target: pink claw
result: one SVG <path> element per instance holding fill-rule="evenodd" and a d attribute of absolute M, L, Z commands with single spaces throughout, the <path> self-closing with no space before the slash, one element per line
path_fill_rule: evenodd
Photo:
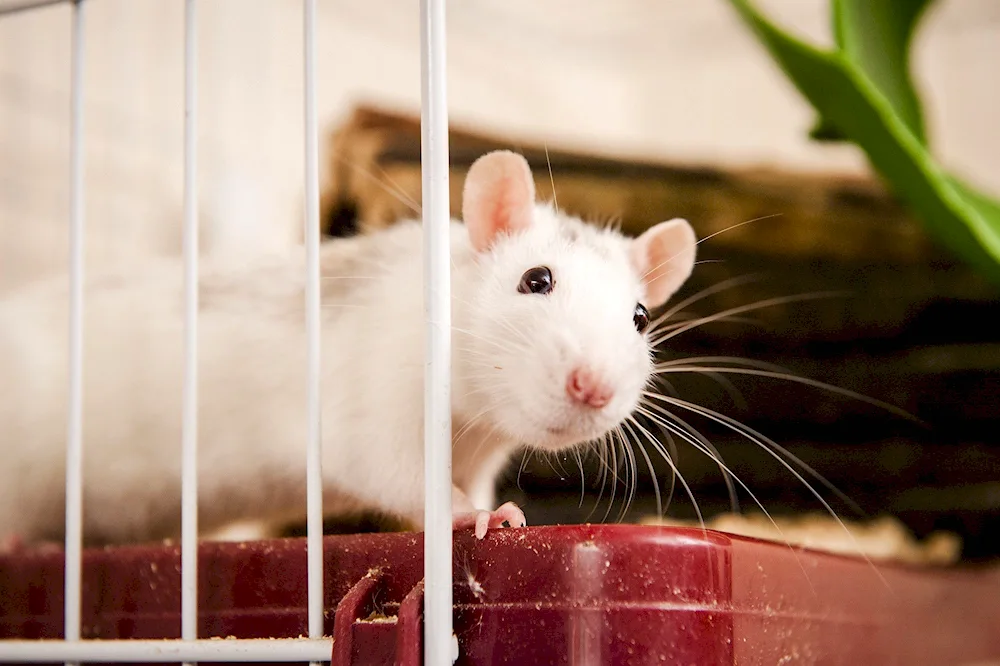
<path fill-rule="evenodd" d="M 475 526 L 475 534 L 477 539 L 483 539 L 490 528 L 501 528 L 505 522 L 513 528 L 526 526 L 525 516 L 519 507 L 512 502 L 507 502 L 494 511 L 475 511 L 455 514 L 453 525 L 454 529 L 462 529 Z"/>

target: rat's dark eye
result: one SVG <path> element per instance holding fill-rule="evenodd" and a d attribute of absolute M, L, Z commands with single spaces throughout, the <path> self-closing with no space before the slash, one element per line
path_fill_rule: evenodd
<path fill-rule="evenodd" d="M 532 293 L 539 294 L 547 294 L 552 290 L 554 283 L 551 272 L 547 267 L 536 267 L 528 270 L 522 276 L 518 288 L 518 292 L 524 294 Z"/>
<path fill-rule="evenodd" d="M 634 311 L 633 320 L 638 332 L 641 333 L 648 327 L 650 315 L 648 311 L 641 303 L 637 303 Z"/>

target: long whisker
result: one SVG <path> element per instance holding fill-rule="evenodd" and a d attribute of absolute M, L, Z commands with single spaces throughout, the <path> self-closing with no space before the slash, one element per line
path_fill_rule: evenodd
<path fill-rule="evenodd" d="M 711 453 L 710 457 L 717 462 L 729 494 L 732 513 L 739 513 L 740 511 L 737 493 L 732 480 L 728 471 L 728 466 L 724 465 L 721 453 L 710 441 L 695 428 L 680 417 L 661 406 L 643 397 L 639 408 L 647 410 L 645 414 L 655 422 L 662 422 L 653 415 L 648 413 L 648 410 L 652 410 L 671 420 L 672 422 L 698 440 L 699 444 L 706 452 Z M 667 428 L 672 432 L 673 428 Z"/>
<path fill-rule="evenodd" d="M 750 495 L 761 510 L 770 518 L 770 515 L 759 501 L 754 494 L 731 468 L 723 462 L 719 453 L 712 445 L 705 440 L 704 436 L 670 412 L 666 411 L 660 412 L 665 416 L 669 417 L 678 423 L 667 422 L 661 417 L 640 407 L 640 412 L 668 431 L 679 436 L 718 465 L 725 478 L 734 480 Z M 732 513 L 740 513 L 737 506 Z M 776 529 L 780 532 L 780 528 L 772 521 Z M 735 487 L 732 492 L 735 496 Z"/>
<path fill-rule="evenodd" d="M 549 176 L 552 190 L 553 201 L 556 212 L 559 212 L 559 208 L 553 174 L 547 144 L 545 144 L 544 148 Z"/>
<path fill-rule="evenodd" d="M 386 193 L 391 195 L 406 206 L 412 212 L 419 217 L 421 214 L 421 208 L 416 201 L 409 197 L 401 187 L 386 176 L 386 178 L 392 182 L 392 186 L 387 184 L 374 174 L 360 166 L 341 157 L 337 156 L 336 159 L 341 163 L 369 179 L 382 189 Z"/>
<path fill-rule="evenodd" d="M 631 476 L 631 482 L 627 488 L 628 493 L 622 507 L 619 517 L 618 522 L 623 521 L 634 499 L 638 485 L 638 467 L 633 444 L 637 444 L 641 451 L 642 447 L 632 426 L 638 424 L 630 415 L 623 424 L 627 432 L 633 437 L 626 443 L 625 450 L 627 458 L 627 463 Z"/>
<path fill-rule="evenodd" d="M 614 473 L 612 477 L 613 482 L 609 505 L 602 522 L 606 522 L 614 505 L 614 500 L 618 482 L 621 481 L 625 486 L 625 490 L 627 493 L 628 483 L 628 471 L 625 452 L 627 437 L 623 427 L 620 424 L 616 432 L 617 437 L 612 452 L 612 463 Z M 620 476 L 622 465 L 619 461 L 619 450 L 621 450 L 621 462 L 625 463 L 624 468 L 624 479 Z"/>
<path fill-rule="evenodd" d="M 714 237 L 745 225 L 762 220 L 780 216 L 781 212 L 756 218 L 732 225 L 731 226 L 709 235 L 701 239 L 696 241 L 695 245 L 700 244 Z M 642 276 L 644 278 L 671 262 L 681 254 L 683 250 L 676 253 L 645 272 Z"/>
<path fill-rule="evenodd" d="M 791 552 L 803 573 L 807 582 L 815 593 L 812 583 L 807 572 L 802 564 L 798 554 L 777 523 L 763 505 L 759 499 L 739 477 L 726 465 L 722 461 L 713 447 L 703 448 L 703 445 L 691 437 L 689 433 L 651 414 L 646 414 L 650 419 L 667 429 L 676 433 L 690 443 L 694 448 L 707 456 L 719 465 L 725 476 L 734 479 L 748 494 L 777 532 Z M 698 439 L 705 439 L 695 430 L 691 430 L 690 434 L 696 435 Z M 664 414 L 676 419 L 676 416 L 668 412 L 664 412 Z M 703 532 L 705 529 L 705 525 L 703 521 L 700 522 Z M 658 448 L 654 440 L 654 448 Z M 737 509 L 732 513 L 738 513 Z"/>
<path fill-rule="evenodd" d="M 656 364 L 658 368 L 672 367 L 678 365 L 689 365 L 693 363 L 728 363 L 736 365 L 752 367 L 778 372 L 791 372 L 786 368 L 776 364 L 747 358 L 730 356 L 702 356 L 698 357 L 688 357 L 676 359 L 669 361 L 661 361 Z"/>
<path fill-rule="evenodd" d="M 668 430 L 663 429 L 654 419 L 653 421 L 660 429 L 666 440 L 667 452 L 671 460 L 679 461 L 679 452 L 673 434 Z M 670 474 L 670 486 L 666 501 L 664 504 L 664 512 L 668 509 L 672 501 L 676 488 L 676 474 L 671 467 Z M 644 397 L 640 402 L 640 406 L 645 401 Z M 661 447 L 664 444 L 658 441 Z"/>
<path fill-rule="evenodd" d="M 519 345 L 510 340 L 497 341 L 467 329 L 456 326 L 452 326 L 452 330 L 472 337 L 492 345 L 502 350 L 515 349 L 526 349 L 525 345 Z"/>
<path fill-rule="evenodd" d="M 700 373 L 718 383 L 739 409 L 746 409 L 748 406 L 744 397 L 737 387 L 720 373 L 710 371 L 710 369 Z"/>
<path fill-rule="evenodd" d="M 689 373 L 710 372 L 728 374 L 739 374 L 786 380 L 821 389 L 855 399 L 880 408 L 917 423 L 924 423 L 921 419 L 898 407 L 874 398 L 846 389 L 808 378 L 788 373 L 737 367 L 711 366 L 706 367 L 694 365 L 690 366 L 680 366 L 657 367 L 653 372 L 658 375 L 677 373 Z"/>
<path fill-rule="evenodd" d="M 563 460 L 561 456 L 566 454 L 563 452 L 557 452 L 553 451 L 548 453 L 546 457 L 550 459 L 550 468 L 559 475 L 560 479 L 563 480 L 569 476 L 563 464 Z M 554 460 L 555 465 L 552 464 Z"/>
<path fill-rule="evenodd" d="M 457 445 L 460 440 L 471 430 L 478 421 L 505 403 L 505 402 L 498 403 L 494 402 L 479 412 L 471 418 L 453 435 L 452 442 L 453 449 Z"/>
<path fill-rule="evenodd" d="M 826 506 L 825 501 L 818 493 L 785 459 L 777 454 L 780 453 L 796 464 L 805 472 L 821 483 L 859 515 L 866 515 L 865 511 L 854 501 L 813 468 L 776 442 L 752 428 L 730 417 L 710 409 L 682 399 L 653 394 L 645 394 L 649 397 L 684 409 L 705 417 L 741 435 L 756 444 L 779 462 L 794 475 Z"/>
<path fill-rule="evenodd" d="M 712 238 L 740 227 L 756 222 L 777 217 L 782 216 L 782 213 L 776 213 L 759 217 L 739 223 L 733 225 L 708 235 L 698 240 L 695 244 L 700 244 Z"/>
<path fill-rule="evenodd" d="M 636 442 L 638 448 L 647 465 L 653 485 L 655 499 L 658 515 L 662 515 L 663 509 L 660 490 L 658 481 L 652 461 L 650 457 L 641 442 Z M 644 432 L 647 438 L 652 441 L 655 440 L 638 422 L 633 416 L 628 416 L 629 420 L 639 429 Z"/>
<path fill-rule="evenodd" d="M 390 176 L 384 167 L 378 166 L 379 173 L 390 185 L 394 187 L 396 191 L 401 197 L 405 197 L 408 201 L 412 203 L 416 213 L 418 216 L 422 216 L 422 208 L 416 200 L 406 194 L 406 189 Z"/>
<path fill-rule="evenodd" d="M 588 514 L 588 518 L 592 515 L 597 506 L 603 493 L 606 482 L 607 469 L 606 452 L 609 445 L 609 434 L 605 433 L 603 437 L 598 440 L 586 443 L 583 447 L 583 453 L 581 459 L 581 464 L 583 456 L 597 455 L 598 465 L 598 476 L 597 481 L 599 482 L 598 497 L 595 501 L 595 508 Z M 585 492 L 581 492 L 581 499 L 580 508 L 582 508 Z M 585 491 L 586 483 L 582 480 L 581 488 Z"/>
<path fill-rule="evenodd" d="M 619 480 L 618 473 L 619 464 L 618 463 L 618 447 L 624 439 L 624 435 L 620 423 L 616 428 L 614 432 L 609 449 L 611 456 L 610 474 L 611 489 L 608 508 L 603 517 L 602 522 L 606 522 L 614 503 L 617 484 Z"/>
<path fill-rule="evenodd" d="M 661 325 L 649 331 L 649 336 L 654 338 L 666 332 L 675 330 L 689 323 L 703 318 L 702 316 L 691 313 L 678 321 L 669 323 L 665 322 Z M 762 321 L 756 318 L 727 315 L 714 321 L 730 323 L 737 323 L 760 326 Z"/>
<path fill-rule="evenodd" d="M 521 461 L 516 477 L 516 487 L 523 492 L 523 489 L 521 485 L 521 475 L 525 469 L 528 461 L 534 450 L 532 447 L 524 447 Z"/>
<path fill-rule="evenodd" d="M 692 490 L 686 480 L 680 472 L 675 463 L 667 454 L 652 435 L 645 431 L 648 438 L 653 447 L 672 470 L 672 473 L 681 484 L 692 503 L 696 515 L 703 531 L 707 529 L 706 528 L 703 515 Z"/>
<path fill-rule="evenodd" d="M 814 292 L 767 299 L 748 304 L 727 309 L 715 314 L 700 318 L 668 333 L 657 337 L 650 343 L 654 348 L 666 341 L 675 337 L 687 331 L 710 322 L 716 321 L 725 316 L 751 311 L 759 309 L 801 301 L 845 295 L 844 292 L 832 292 Z"/>
<path fill-rule="evenodd" d="M 580 474 L 581 488 L 580 500 L 577 508 L 581 509 L 585 500 L 586 488 L 586 474 L 584 468 L 583 455 L 579 449 L 574 449 L 574 452 Z"/>
<path fill-rule="evenodd" d="M 749 283 L 759 279 L 759 275 L 750 274 L 728 279 L 701 290 L 695 294 L 673 305 L 671 308 L 655 318 L 650 327 L 652 333 L 658 326 L 680 312 L 686 307 L 695 303 L 709 296 L 722 291 Z"/>
<path fill-rule="evenodd" d="M 858 543 L 854 535 L 826 500 L 789 463 L 770 448 L 771 447 L 791 457 L 806 471 L 815 477 L 848 504 L 857 509 L 859 513 L 864 514 L 860 507 L 827 480 L 810 467 L 771 440 L 751 428 L 715 411 L 683 400 L 661 396 L 652 396 L 665 402 L 699 414 L 742 435 L 756 444 L 775 459 L 799 480 L 821 504 L 847 535 L 856 547 L 858 552 L 872 568 L 886 587 L 890 587 L 881 573 Z"/>
<path fill-rule="evenodd" d="M 613 445 L 613 437 L 611 432 L 605 434 L 601 441 L 597 443 L 595 449 L 598 456 L 599 464 L 599 479 L 600 485 L 597 497 L 594 504 L 594 508 L 590 512 L 587 517 L 588 521 L 600 504 L 600 501 L 603 496 L 607 482 L 610 469 L 609 455 L 609 451 Z"/>
<path fill-rule="evenodd" d="M 655 368 L 668 368 L 680 365 L 690 365 L 694 363 L 728 363 L 736 365 L 755 367 L 778 372 L 790 372 L 784 367 L 774 364 L 740 357 L 724 356 L 704 356 L 702 357 L 690 357 L 658 362 Z M 709 370 L 706 370 L 703 374 L 720 384 L 734 402 L 738 408 L 745 410 L 748 406 L 745 399 L 740 391 L 720 373 Z M 677 392 L 671 388 L 670 395 L 678 396 Z M 658 377 L 662 377 L 661 373 Z"/>

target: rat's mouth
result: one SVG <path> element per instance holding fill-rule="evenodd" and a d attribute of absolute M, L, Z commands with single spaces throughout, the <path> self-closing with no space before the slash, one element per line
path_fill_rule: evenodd
<path fill-rule="evenodd" d="M 558 450 L 568 446 L 572 446 L 585 437 L 584 433 L 588 430 L 584 424 L 571 420 L 559 420 L 544 426 L 540 433 L 541 437 L 539 443 L 542 448 Z"/>
<path fill-rule="evenodd" d="M 602 435 L 607 429 L 601 426 L 605 425 L 597 422 L 593 419 L 577 417 L 558 421 L 545 426 L 545 434 L 558 446 L 572 445 L 591 440 Z"/>

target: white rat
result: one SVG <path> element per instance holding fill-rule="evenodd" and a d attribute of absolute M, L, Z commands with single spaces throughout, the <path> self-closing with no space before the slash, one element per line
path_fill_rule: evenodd
<path fill-rule="evenodd" d="M 453 497 L 456 528 L 474 526 L 480 539 L 490 527 L 524 525 L 524 514 L 512 502 L 495 509 L 494 480 L 520 446 L 555 452 L 601 438 L 632 414 L 653 374 L 647 311 L 663 304 L 687 279 L 694 265 L 696 239 L 688 222 L 677 219 L 657 224 L 635 239 L 587 224 L 536 200 L 528 162 L 514 153 L 498 150 L 476 160 L 464 183 L 462 222 L 452 221 L 453 326 Z M 373 235 L 333 241 L 323 245 L 322 419 L 324 508 L 330 511 L 375 509 L 404 518 L 419 528 L 423 522 L 423 301 L 422 226 L 410 220 Z M 239 269 L 203 263 L 200 294 L 199 403 L 199 522 L 203 534 L 239 520 L 290 522 L 305 516 L 305 338 L 302 255 L 267 259 Z M 84 537 L 88 544 L 162 539 L 179 535 L 183 302 L 180 263 L 171 260 L 137 275 L 93 275 L 85 289 L 84 442 Z M 67 288 L 65 279 L 28 286 L 0 306 L 0 538 L 13 536 L 29 543 L 63 538 L 67 380 Z"/>

